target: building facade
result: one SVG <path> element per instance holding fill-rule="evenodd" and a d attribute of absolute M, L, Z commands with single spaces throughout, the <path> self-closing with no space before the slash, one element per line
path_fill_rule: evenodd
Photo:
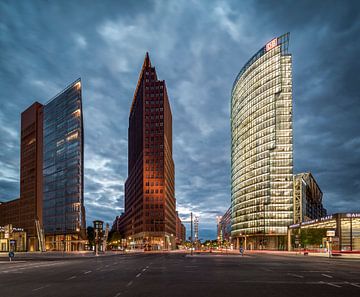
<path fill-rule="evenodd" d="M 159 79 L 147 53 L 142 67 L 130 110 L 128 134 L 128 177 L 125 183 L 125 212 L 118 220 L 119 231 L 128 239 L 132 246 L 141 247 L 148 246 L 152 249 L 168 249 L 175 248 L 176 224 L 176 203 L 174 189 L 174 164 L 172 156 L 172 114 L 166 88 L 165 81 Z"/>
<path fill-rule="evenodd" d="M 309 172 L 310 173 L 301 173 L 294 175 L 294 223 L 299 223 L 324 217 L 326 217 L 327 213 L 325 207 L 324 209 L 322 201 L 323 199 L 323 194 L 313 175 Z"/>
<path fill-rule="evenodd" d="M 20 176 L 20 223 L 19 227 L 23 228 L 27 232 L 28 249 L 31 251 L 39 250 L 38 237 L 36 226 L 36 219 L 42 226 L 43 180 L 42 168 L 43 152 L 43 105 L 37 102 L 35 102 L 21 114 L 21 131 Z"/>
<path fill-rule="evenodd" d="M 5 202 L 0 202 L 0 226 L 4 226 L 10 224 L 11 224 L 15 227 L 19 227 L 21 225 L 20 222 L 20 198 Z"/>
<path fill-rule="evenodd" d="M 83 249 L 84 244 L 85 230 L 84 187 L 83 179 L 84 173 L 84 140 L 83 123 L 82 102 L 81 83 L 80 79 L 70 85 L 47 103 L 44 107 L 44 126 L 43 133 L 44 137 L 43 180 L 43 224 L 46 237 L 46 248 L 52 250 L 60 250 L 64 249 L 69 251 Z"/>
<path fill-rule="evenodd" d="M 27 244 L 26 246 L 27 239 L 26 232 L 21 228 L 14 228 L 11 224 L 3 226 L 0 226 L 0 252 L 7 252 L 11 251 L 16 252 L 25 252 Z"/>
<path fill-rule="evenodd" d="M 185 242 L 186 238 L 185 239 L 186 235 L 185 236 L 186 231 L 185 227 L 183 224 L 178 214 L 178 212 L 176 212 L 176 245 L 181 245 Z"/>
<path fill-rule="evenodd" d="M 219 221 L 220 236 L 220 240 L 222 241 L 226 241 L 230 242 L 231 240 L 231 207 L 230 207 L 221 218 Z"/>
<path fill-rule="evenodd" d="M 231 161 L 231 177 L 232 238 L 236 240 L 236 246 L 242 245 L 249 249 L 265 248 L 270 249 L 285 249 L 287 226 L 293 223 L 293 154 L 292 115 L 292 58 L 288 51 L 289 33 L 272 40 L 259 50 L 244 66 L 239 73 L 233 85 L 231 103 L 231 134 L 232 138 Z"/>
<path fill-rule="evenodd" d="M 0 226 L 11 224 L 16 230 L 22 228 L 26 234 L 27 241 L 26 245 L 29 252 L 43 249 L 52 250 L 64 250 L 68 251 L 82 249 L 85 242 L 85 212 L 83 194 L 83 131 L 81 81 L 78 79 L 46 104 L 34 103 L 21 114 L 21 145 L 20 168 L 20 198 L 0 204 Z"/>
<path fill-rule="evenodd" d="M 38 235 L 36 227 L 36 220 L 42 225 L 42 190 L 43 182 L 42 178 L 43 126 L 43 105 L 37 102 L 35 102 L 23 112 L 21 114 L 20 158 L 20 198 L 4 203 L 0 207 L 0 227 L 9 224 L 15 228 L 21 228 L 25 230 L 26 234 L 26 246 L 29 251 L 35 251 L 39 249 L 38 239 Z"/>
<path fill-rule="evenodd" d="M 328 246 L 328 242 L 331 241 L 331 250 L 343 252 L 360 252 L 360 213 L 338 213 L 295 224 L 289 226 L 288 233 L 288 250 L 299 248 L 299 242 L 303 248 L 312 249 L 317 249 L 320 250 Z M 327 235 L 327 231 L 335 231 L 331 239 Z"/>

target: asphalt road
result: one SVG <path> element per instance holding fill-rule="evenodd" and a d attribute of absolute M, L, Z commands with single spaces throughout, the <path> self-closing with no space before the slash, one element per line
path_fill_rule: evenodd
<path fill-rule="evenodd" d="M 259 254 L 246 255 L 242 257 L 237 255 L 201 255 L 193 256 L 181 254 L 139 254 L 137 255 L 119 255 L 93 258 L 44 261 L 0 262 L 0 296 L 20 297 L 25 296 L 63 296 L 94 296 L 98 297 L 141 296 L 153 297 L 162 296 L 200 297 L 218 296 L 278 296 L 315 296 L 319 297 L 346 296 L 360 296 L 360 260 L 331 259 L 314 257 Z"/>

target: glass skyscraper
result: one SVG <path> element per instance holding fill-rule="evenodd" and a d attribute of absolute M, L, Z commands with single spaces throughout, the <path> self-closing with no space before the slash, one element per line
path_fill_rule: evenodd
<path fill-rule="evenodd" d="M 85 216 L 83 192 L 84 192 L 83 180 L 84 162 L 83 158 L 84 142 L 82 107 L 81 80 L 79 79 L 57 95 L 44 106 L 43 137 L 43 224 L 46 237 L 46 245 L 47 249 L 65 250 L 76 250 L 81 249 L 80 244 L 81 234 L 85 229 Z"/>
<path fill-rule="evenodd" d="M 286 242 L 285 237 L 287 230 L 287 226 L 293 223 L 293 142 L 292 119 L 292 57 L 288 52 L 289 32 L 270 41 L 255 54 L 243 67 L 235 80 L 232 91 L 231 108 L 231 129 L 232 143 L 231 154 L 232 238 L 240 245 L 244 246 L 248 249 L 256 248 L 281 249 L 285 248 Z"/>

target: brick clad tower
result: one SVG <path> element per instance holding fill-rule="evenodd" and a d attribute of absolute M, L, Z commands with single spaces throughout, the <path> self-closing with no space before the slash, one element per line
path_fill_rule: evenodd
<path fill-rule="evenodd" d="M 175 248 L 176 220 L 176 205 L 174 189 L 174 164 L 172 156 L 172 115 L 166 88 L 165 81 L 158 80 L 155 67 L 152 67 L 148 52 L 146 54 L 135 91 L 129 115 L 128 142 L 128 177 L 125 184 L 125 212 L 119 219 L 118 225 L 121 232 L 126 236 L 129 245 L 150 249 L 168 249 Z"/>

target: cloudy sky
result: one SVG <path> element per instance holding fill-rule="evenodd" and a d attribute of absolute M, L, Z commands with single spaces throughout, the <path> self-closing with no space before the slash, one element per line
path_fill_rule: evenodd
<path fill-rule="evenodd" d="M 215 217 L 225 212 L 230 204 L 230 95 L 232 84 L 239 70 L 253 54 L 269 40 L 286 32 L 290 32 L 290 51 L 293 55 L 294 144 L 295 172 L 309 171 L 313 173 L 324 193 L 325 206 L 330 213 L 344 211 L 360 211 L 360 62 L 360 10 L 358 1 L 104 1 L 0 1 L 0 202 L 19 197 L 19 135 L 20 113 L 34 101 L 45 102 L 78 77 L 82 77 L 85 127 L 85 196 L 88 224 L 95 218 L 110 222 L 123 211 L 124 183 L 127 176 L 127 133 L 129 109 L 144 55 L 147 50 L 160 78 L 166 80 L 173 116 L 173 147 L 176 170 L 176 189 L 177 207 L 182 218 L 187 219 L 191 210 L 200 216 L 200 238 L 215 237 Z"/>

